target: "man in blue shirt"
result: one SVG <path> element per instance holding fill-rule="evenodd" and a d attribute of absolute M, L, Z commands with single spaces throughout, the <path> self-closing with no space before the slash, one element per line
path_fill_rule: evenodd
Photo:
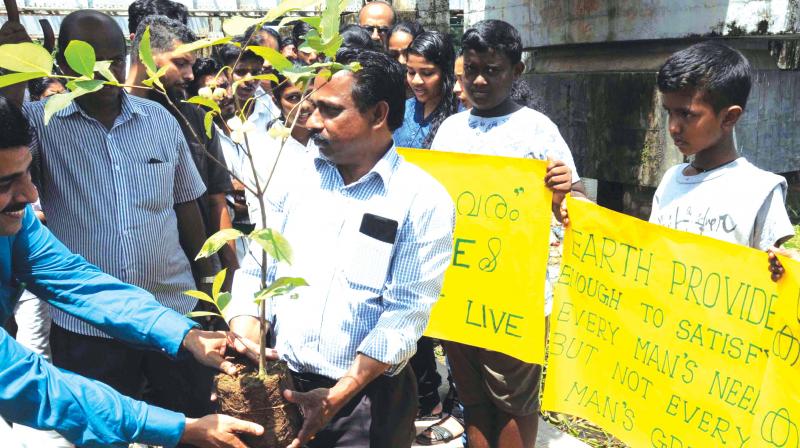
<path fill-rule="evenodd" d="M 30 129 L 22 113 L 5 98 L 0 97 L 0 325 L 10 316 L 21 291 L 26 288 L 56 307 L 130 344 L 159 350 L 175 358 L 184 350 L 204 364 L 230 373 L 234 367 L 222 357 L 227 345 L 225 333 L 200 331 L 192 321 L 161 305 L 147 292 L 111 277 L 68 250 L 37 220 L 29 204 L 37 199 L 38 193 L 31 181 Z M 179 442 L 202 447 L 226 447 L 245 448 L 235 433 L 261 434 L 261 426 L 224 416 L 214 415 L 193 419 L 120 395 L 108 386 L 56 368 L 15 342 L 6 331 L 0 328 L 0 416 L 10 421 L 41 429 L 53 429 L 80 446 L 108 446 L 138 442 L 172 447 Z M 104 362 L 97 359 L 88 359 L 83 362 Z"/>

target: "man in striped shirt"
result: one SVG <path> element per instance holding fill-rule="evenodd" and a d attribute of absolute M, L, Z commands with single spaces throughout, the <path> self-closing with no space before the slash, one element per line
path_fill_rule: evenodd
<path fill-rule="evenodd" d="M 416 381 L 408 363 L 427 324 L 432 305 L 438 300 L 445 270 L 450 260 L 455 209 L 447 192 L 436 180 L 399 156 L 392 142 L 392 132 L 400 126 L 404 113 L 405 91 L 402 67 L 383 53 L 345 50 L 336 55 L 338 63 L 360 62 L 359 72 L 340 71 L 327 81 L 318 77 L 312 99 L 316 109 L 306 123 L 320 152 L 316 156 L 299 158 L 296 166 L 282 166 L 293 174 L 269 196 L 268 225 L 282 232 L 293 246 L 293 265 L 271 263 L 268 281 L 283 277 L 304 277 L 310 286 L 299 290 L 299 298 L 279 297 L 269 300 L 268 319 L 275 332 L 277 352 L 293 373 L 297 390 L 287 394 L 287 399 L 299 403 L 306 421 L 292 447 L 374 446 L 379 447 L 409 447 L 415 438 L 414 421 L 417 411 Z M 249 256 L 234 278 L 233 299 L 226 311 L 233 331 L 250 340 L 258 340 L 258 324 L 252 295 L 259 290 L 259 266 Z"/>
<path fill-rule="evenodd" d="M 24 109 L 34 131 L 32 171 L 40 192 L 43 211 L 50 217 L 48 227 L 66 246 L 113 276 L 151 292 L 160 303 L 184 315 L 195 308 L 196 300 L 184 295 L 183 291 L 196 288 L 187 254 L 196 254 L 206 237 L 196 200 L 205 191 L 178 123 L 163 107 L 150 101 L 130 96 L 121 87 L 105 86 L 96 92 L 79 97 L 44 124 L 44 102 L 29 103 Z M 113 340 L 96 328 L 57 309 L 53 309 L 52 348 L 54 365 L 103 381 L 124 394 L 193 416 L 208 413 L 212 372 L 190 359 L 172 360 L 158 353 L 146 352 Z M 114 20 L 97 11 L 84 10 L 70 13 L 62 22 L 58 47 L 63 51 L 71 40 L 83 40 L 93 46 L 98 60 L 112 60 L 110 69 L 120 82 L 124 79 L 126 49 L 124 36 Z M 64 73 L 74 75 L 61 52 L 56 58 Z M 200 277 L 212 275 L 208 263 L 196 267 Z"/>

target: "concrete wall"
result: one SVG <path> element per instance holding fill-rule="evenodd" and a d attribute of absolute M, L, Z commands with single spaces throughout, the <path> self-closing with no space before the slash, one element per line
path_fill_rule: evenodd
<path fill-rule="evenodd" d="M 797 18 L 791 13 L 797 5 L 795 0 L 466 0 L 465 23 L 470 24 L 486 18 L 502 19 L 513 24 L 520 30 L 525 45 L 529 47 L 582 43 L 679 38 L 694 34 L 727 33 L 731 29 L 738 33 L 761 32 L 778 33 L 793 29 Z"/>

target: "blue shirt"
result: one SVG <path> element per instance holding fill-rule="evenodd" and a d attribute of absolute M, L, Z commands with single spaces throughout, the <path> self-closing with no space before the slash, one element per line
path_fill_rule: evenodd
<path fill-rule="evenodd" d="M 399 371 L 416 350 L 416 344 L 427 325 L 431 309 L 439 296 L 445 271 L 450 261 L 454 219 L 454 206 L 445 188 L 421 169 L 404 161 L 392 147 L 365 176 L 346 186 L 335 164 L 321 156 L 300 159 L 300 167 L 281 167 L 294 174 L 284 186 L 276 185 L 276 193 L 270 196 L 267 225 L 280 231 L 290 242 L 294 255 L 293 265 L 272 262 L 267 281 L 282 277 L 302 277 L 311 285 L 297 289 L 297 299 L 286 296 L 269 299 L 267 315 L 275 330 L 277 351 L 293 371 L 314 373 L 335 379 L 342 377 L 359 353 L 391 365 L 389 375 Z M 257 315 L 252 295 L 259 289 L 259 257 L 248 257 L 234 276 L 233 299 L 225 316 L 231 319 L 238 315 Z M 396 233 L 382 231 L 382 238 L 375 237 L 376 232 L 361 229 L 367 213 L 397 222 Z M 392 227 L 373 223 L 372 228 L 386 230 Z M 260 247 L 252 246 L 250 251 L 261 251 Z"/>
<path fill-rule="evenodd" d="M 34 137 L 31 147 L 34 163 L 32 168 L 50 231 L 73 252 L 85 257 L 89 262 L 115 277 L 151 292 L 160 303 L 184 314 L 194 309 L 197 300 L 182 293 L 195 287 L 190 264 L 180 244 L 174 205 L 196 200 L 205 190 L 183 133 L 175 118 L 163 107 L 155 102 L 122 93 L 121 110 L 110 130 L 82 110 L 76 101 L 55 114 L 45 127 L 43 121 L 45 100 L 26 104 L 24 110 L 32 126 Z M 62 328 L 84 335 L 103 337 L 104 333 L 69 314 L 53 308 L 53 320 Z"/>
<path fill-rule="evenodd" d="M 393 137 L 395 145 L 402 148 L 420 148 L 427 149 L 423 143 L 430 131 L 431 120 L 432 114 L 424 119 L 424 104 L 419 102 L 416 98 L 412 97 L 406 101 L 405 108 L 404 118 L 402 126 L 394 131 Z"/>
<path fill-rule="evenodd" d="M 185 335 L 195 324 L 190 320 L 161 305 L 146 291 L 124 283 L 104 273 L 67 249 L 37 220 L 30 205 L 26 210 L 20 232 L 12 236 L 0 236 L 0 325 L 11 316 L 23 283 L 32 292 L 55 307 L 78 318 L 116 338 L 138 346 L 157 348 L 172 356 L 176 356 Z M 82 446 L 108 446 L 138 442 L 169 446 L 176 445 L 184 429 L 185 416 L 123 396 L 104 384 L 58 369 L 17 343 L 0 326 L 0 415 L 14 422 L 41 429 L 55 429 L 70 441 Z"/>

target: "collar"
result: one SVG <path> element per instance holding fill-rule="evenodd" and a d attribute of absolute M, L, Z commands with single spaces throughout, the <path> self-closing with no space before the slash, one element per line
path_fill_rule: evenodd
<path fill-rule="evenodd" d="M 348 188 L 366 182 L 369 178 L 377 176 L 382 182 L 385 189 L 387 188 L 392 176 L 397 170 L 402 159 L 401 159 L 397 151 L 394 142 L 379 161 L 372 168 L 372 169 L 361 178 L 344 188 Z M 314 158 L 315 167 L 320 173 L 325 166 L 331 169 L 336 169 L 336 164 L 326 157 L 320 151 Z M 341 176 L 337 171 L 337 175 Z"/>
<path fill-rule="evenodd" d="M 428 116 L 427 119 L 424 116 L 424 104 L 413 98 L 414 110 L 414 121 L 419 124 L 422 125 L 426 124 L 430 122 L 433 115 L 433 113 Z"/>
<path fill-rule="evenodd" d="M 143 116 L 148 116 L 147 112 L 142 107 L 138 101 L 133 101 L 128 93 L 123 88 L 122 93 L 120 116 L 116 119 L 122 122 L 127 121 L 135 114 Z M 63 117 L 67 117 L 75 114 L 79 114 L 86 119 L 93 120 L 78 104 L 74 99 L 68 106 L 54 114 L 54 116 Z"/>

